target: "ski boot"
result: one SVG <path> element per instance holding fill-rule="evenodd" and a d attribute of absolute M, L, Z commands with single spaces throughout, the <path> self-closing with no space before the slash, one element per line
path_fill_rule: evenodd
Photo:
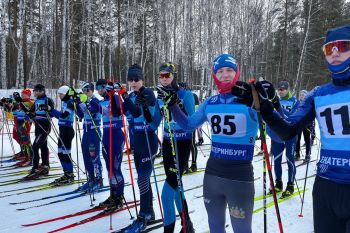
<path fill-rule="evenodd" d="M 204 141 L 203 137 L 200 137 L 198 142 L 197 142 L 196 146 L 201 146 L 204 142 Z"/>
<path fill-rule="evenodd" d="M 283 191 L 283 184 L 282 180 L 275 180 L 275 192 L 278 193 Z M 272 190 L 270 187 L 269 192 L 268 194 L 270 195 L 272 194 Z"/>
<path fill-rule="evenodd" d="M 73 173 L 74 172 L 64 172 L 64 175 L 63 176 L 59 178 L 54 180 L 51 184 L 54 185 L 59 186 L 63 185 L 72 184 L 74 181 L 74 177 L 75 177 Z"/>
<path fill-rule="evenodd" d="M 191 221 L 189 217 L 188 218 L 187 216 L 185 225 L 186 229 L 184 229 L 184 225 L 182 219 L 181 222 L 182 227 L 180 233 L 185 233 L 183 232 L 189 233 L 193 233 L 195 232 L 192 221 Z"/>
<path fill-rule="evenodd" d="M 145 230 L 148 224 L 155 220 L 154 211 L 153 214 L 144 214 L 140 213 L 136 220 L 126 229 L 122 232 L 127 233 L 137 233 L 141 232 Z"/>
<path fill-rule="evenodd" d="M 285 198 L 291 196 L 294 192 L 294 184 L 290 182 L 288 182 L 287 185 L 286 189 L 282 194 L 281 198 Z"/>
<path fill-rule="evenodd" d="M 32 160 L 30 159 L 26 160 L 18 162 L 17 162 L 15 166 L 18 167 L 27 167 L 32 165 Z"/>
<path fill-rule="evenodd" d="M 94 193 L 95 191 L 96 193 L 99 189 L 103 188 L 103 179 L 101 178 L 97 178 L 99 179 L 95 179 L 91 185 L 90 190 L 90 191 Z"/>
<path fill-rule="evenodd" d="M 309 162 L 311 157 L 309 153 L 308 155 L 306 155 L 303 161 L 303 163 L 308 163 Z"/>
<path fill-rule="evenodd" d="M 123 196 L 117 196 L 114 194 L 113 194 L 104 201 L 99 204 L 99 208 L 100 207 L 106 208 L 106 211 L 114 211 L 123 207 Z"/>
<path fill-rule="evenodd" d="M 49 171 L 49 168 L 46 166 L 42 166 L 44 167 L 40 167 L 37 169 L 31 169 L 31 170 L 28 175 L 23 178 L 25 180 L 35 180 L 43 176 L 44 176 L 48 175 Z"/>
<path fill-rule="evenodd" d="M 298 153 L 296 153 L 295 157 L 295 161 L 299 161 L 300 159 L 300 154 Z"/>
<path fill-rule="evenodd" d="M 190 168 L 190 172 L 192 173 L 197 171 L 197 166 L 195 162 L 193 162 Z"/>

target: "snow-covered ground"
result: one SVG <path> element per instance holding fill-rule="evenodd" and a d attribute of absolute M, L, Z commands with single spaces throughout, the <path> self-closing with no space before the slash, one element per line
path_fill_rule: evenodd
<path fill-rule="evenodd" d="M 2 197 L 6 194 L 16 194 L 21 191 L 17 191 L 4 193 L 6 191 L 28 186 L 47 183 L 51 182 L 54 178 L 50 179 L 16 184 L 4 186 L 0 186 L 0 208 L 1 212 L 0 231 L 8 233 L 33 232 L 37 233 L 46 232 L 59 228 L 74 222 L 79 221 L 97 213 L 93 213 L 41 225 L 29 227 L 22 227 L 21 224 L 30 223 L 67 214 L 74 213 L 91 207 L 89 195 L 71 200 L 36 208 L 20 211 L 15 209 L 42 204 L 72 196 L 72 195 L 35 202 L 17 205 L 10 205 L 9 202 L 17 202 L 35 199 L 71 191 L 76 189 L 78 185 L 74 185 L 18 195 L 14 195 L 7 197 Z M 309 233 L 313 231 L 312 208 L 312 186 L 314 182 L 314 177 L 307 180 L 307 190 L 305 194 L 305 200 L 303 213 L 304 217 L 298 217 L 301 206 L 301 198 L 296 196 L 279 204 L 284 232 L 298 233 Z M 198 198 L 202 193 L 202 188 L 198 188 L 185 193 L 190 210 L 194 211 L 191 216 L 196 232 L 208 232 L 207 216 L 202 197 Z M 110 232 L 110 218 L 106 217 L 65 231 L 66 232 L 81 232 L 98 233 Z M 262 170 L 263 164 L 261 156 L 256 156 L 253 161 L 255 177 L 261 177 L 255 181 L 255 195 L 259 196 L 263 194 L 263 174 Z M 130 216 L 127 210 L 112 216 L 113 229 L 116 230 L 131 223 Z M 184 188 L 188 189 L 202 184 L 204 172 L 183 177 Z M 279 232 L 275 210 L 273 206 L 267 209 L 268 233 Z M 198 154 L 198 168 L 204 168 L 209 155 L 210 149 L 209 145 L 199 147 Z M 253 216 L 253 232 L 263 232 L 263 210 Z M 13 154 L 10 144 L 8 135 L 0 135 L 3 140 L 0 146 L 4 156 L 9 156 Z M 80 145 L 78 147 L 78 156 L 77 153 L 76 141 L 74 138 L 72 147 L 74 161 L 83 167 L 83 162 Z M 59 161 L 56 154 L 57 148 L 55 142 L 50 138 L 48 143 L 52 146 L 50 163 Z M 15 171 L 11 170 L 4 171 L 0 166 L 0 183 L 12 179 L 24 177 L 24 175 L 7 177 L 3 177 L 3 174 Z M 108 197 L 109 191 L 95 194 L 95 205 L 104 200 Z M 156 216 L 160 218 L 160 212 L 157 199 L 155 186 L 153 184 L 154 198 L 154 208 L 156 212 Z M 123 163 L 122 168 L 124 174 L 125 182 L 130 183 L 129 171 L 127 163 Z M 132 190 L 131 186 L 125 186 L 125 196 L 128 201 L 133 199 Z M 297 167 L 297 179 L 304 177 L 306 166 Z M 312 149 L 312 157 L 314 160 L 317 156 L 319 143 L 317 139 L 315 144 Z M 285 185 L 287 178 L 287 164 L 283 164 L 283 177 Z M 316 162 L 311 162 L 309 169 L 309 175 L 314 174 Z M 257 209 L 263 206 L 262 200 L 255 202 L 254 209 Z M 228 210 L 227 213 L 227 222 L 230 226 L 226 228 L 228 232 L 232 232 Z M 104 168 L 104 182 L 106 186 L 108 181 L 106 170 Z M 180 221 L 177 221 L 176 227 L 176 231 L 180 232 Z M 164 168 L 156 169 L 157 174 L 164 173 Z M 303 180 L 298 182 L 299 189 L 302 189 L 304 182 Z M 210 140 L 204 135 L 205 143 L 210 145 Z M 52 174 L 62 173 L 61 170 L 56 170 L 49 173 Z M 204 124 L 203 129 L 208 133 L 209 127 Z M 15 151 L 19 152 L 19 147 L 15 142 Z M 52 130 L 51 135 L 56 141 L 56 136 Z M 164 182 L 159 182 L 160 192 Z M 136 196 L 138 196 L 138 189 L 135 183 Z M 158 180 L 166 178 L 163 176 L 157 176 Z M 3 166 L 8 166 L 14 163 L 4 163 Z M 84 174 L 80 172 L 80 178 L 85 178 Z M 135 209 L 131 209 L 131 213 L 135 216 Z M 269 197 L 267 203 L 271 202 L 273 198 Z M 155 163 L 159 163 L 161 159 L 156 159 Z M 161 228 L 153 232 L 162 232 Z M 127 155 L 122 159 L 127 162 Z M 261 141 L 257 141 L 257 148 Z M 57 167 L 59 163 L 51 165 Z M 132 173 L 136 176 L 134 168 Z M 105 165 L 104 161 L 101 162 Z"/>

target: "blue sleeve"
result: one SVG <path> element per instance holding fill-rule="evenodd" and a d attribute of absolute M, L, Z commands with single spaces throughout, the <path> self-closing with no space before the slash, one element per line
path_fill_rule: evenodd
<path fill-rule="evenodd" d="M 96 98 L 92 98 L 88 105 L 87 106 L 87 107 L 91 114 L 98 113 L 99 111 L 99 103 L 100 101 Z"/>
<path fill-rule="evenodd" d="M 191 116 L 195 111 L 195 104 L 194 97 L 192 93 L 193 92 L 188 91 L 187 90 L 183 100 L 183 104 L 186 112 L 188 116 Z"/>
<path fill-rule="evenodd" d="M 84 118 L 84 114 L 82 110 L 79 106 L 80 105 L 78 105 L 75 103 L 76 114 L 79 118 L 80 119 Z"/>
<path fill-rule="evenodd" d="M 207 119 L 205 114 L 205 110 L 207 105 L 208 99 L 202 103 L 197 111 L 192 114 L 188 116 L 187 117 L 177 104 L 174 105 L 170 107 L 170 109 L 173 115 L 175 120 L 181 127 L 183 129 L 187 131 L 192 131 L 194 130 L 204 123 Z"/>
<path fill-rule="evenodd" d="M 50 113 L 52 116 L 58 119 L 61 115 L 61 112 L 55 109 L 52 109 Z"/>
<path fill-rule="evenodd" d="M 298 106 L 292 114 L 285 119 L 282 118 L 278 112 L 274 111 L 272 115 L 267 115 L 263 114 L 263 118 L 270 128 L 283 140 L 287 140 L 291 139 L 299 133 L 310 124 L 314 120 L 316 115 L 315 112 L 314 100 L 315 94 L 318 91 L 316 87 Z"/>

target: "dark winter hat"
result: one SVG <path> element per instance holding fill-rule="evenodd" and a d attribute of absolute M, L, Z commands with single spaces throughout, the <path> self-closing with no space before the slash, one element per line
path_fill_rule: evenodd
<path fill-rule="evenodd" d="M 131 66 L 130 66 L 128 70 L 128 74 L 127 75 L 128 79 L 131 78 L 137 78 L 141 80 L 145 79 L 144 78 L 143 70 L 142 69 L 140 65 L 136 64 L 135 64 Z"/>
<path fill-rule="evenodd" d="M 237 65 L 236 60 L 233 55 L 227 54 L 222 54 L 216 58 L 213 62 L 213 70 L 215 75 L 219 69 L 225 67 L 229 67 L 237 71 Z"/>
<path fill-rule="evenodd" d="M 96 82 L 96 86 L 102 85 L 106 85 L 107 84 L 107 80 L 105 79 L 100 79 Z"/>
<path fill-rule="evenodd" d="M 347 25 L 331 29 L 327 32 L 326 39 L 324 44 L 326 44 L 333 41 L 342 40 L 350 40 L 350 24 Z"/>
<path fill-rule="evenodd" d="M 159 72 L 163 72 L 176 73 L 176 69 L 175 64 L 174 64 L 170 62 L 166 63 L 164 63 L 160 65 L 159 70 Z"/>
<path fill-rule="evenodd" d="M 85 82 L 81 87 L 82 91 L 86 91 L 90 90 L 94 91 L 94 84 L 93 83 Z"/>
<path fill-rule="evenodd" d="M 286 81 L 280 81 L 278 84 L 278 89 L 282 89 L 287 90 L 289 87 L 289 83 Z"/>
<path fill-rule="evenodd" d="M 45 86 L 41 84 L 36 84 L 38 85 L 35 85 L 33 90 L 36 91 L 45 91 Z"/>

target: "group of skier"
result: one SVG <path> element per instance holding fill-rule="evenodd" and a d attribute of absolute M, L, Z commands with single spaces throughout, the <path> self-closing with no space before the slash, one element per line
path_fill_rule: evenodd
<path fill-rule="evenodd" d="M 219 93 L 206 99 L 202 104 L 196 104 L 194 94 L 183 84 L 179 84 L 175 64 L 170 62 L 159 65 L 159 83 L 156 97 L 152 89 L 144 86 L 144 76 L 142 68 L 137 64 L 130 66 L 127 75 L 128 84 L 132 91 L 128 93 L 126 88 L 121 83 L 100 79 L 95 84 L 87 82 L 81 86 L 81 94 L 67 86 L 60 87 L 57 92 L 61 101 L 61 110 L 55 110 L 53 101 L 45 93 L 45 87 L 39 84 L 34 87 L 35 102 L 30 100 L 30 89 L 23 90 L 21 94 L 15 92 L 13 102 L 6 98 L 1 100 L 1 105 L 14 111 L 16 137 L 23 152 L 15 157 L 25 157 L 19 166 L 33 165 L 25 180 L 36 179 L 49 173 L 49 153 L 47 141 L 52 129 L 57 136 L 57 150 L 64 174 L 52 183 L 57 185 L 73 183 L 75 165 L 71 155 L 72 140 L 75 134 L 80 133 L 79 125 L 73 120 L 84 119 L 81 147 L 88 179 L 78 190 L 88 192 L 94 192 L 103 187 L 102 170 L 100 155 L 101 149 L 109 176 L 110 197 L 99 205 L 111 211 L 121 208 L 125 203 L 123 173 L 121 169 L 123 153 L 127 141 L 124 117 L 128 116 L 129 128 L 140 196 L 140 208 L 137 219 L 122 232 L 142 232 L 155 218 L 152 187 L 150 179 L 154 168 L 154 161 L 157 151 L 161 149 L 166 177 L 161 193 L 161 202 L 165 233 L 174 232 L 176 219 L 175 205 L 181 218 L 182 232 L 195 232 L 184 192 L 182 176 L 188 168 L 190 154 L 193 149 L 191 171 L 197 171 L 196 159 L 198 151 L 193 150 L 195 132 L 207 121 L 211 128 L 211 151 L 205 170 L 203 185 L 203 197 L 211 232 L 225 232 L 226 210 L 228 206 L 233 232 L 252 233 L 252 221 L 255 193 L 253 167 L 254 146 L 259 127 L 259 116 L 268 124 L 266 130 L 271 139 L 271 153 L 274 159 L 275 186 L 271 186 L 271 193 L 282 192 L 282 198 L 293 195 L 296 171 L 295 160 L 300 158 L 300 149 L 296 150 L 299 135 L 303 131 L 306 145 L 305 162 L 310 162 L 312 139 L 315 134 L 311 127 L 316 117 L 320 130 L 321 148 L 313 194 L 314 229 L 316 233 L 350 233 L 350 149 L 346 147 L 350 137 L 349 107 L 350 85 L 350 24 L 328 31 L 323 47 L 326 62 L 332 78 L 331 82 L 315 88 L 308 93 L 303 91 L 304 97 L 299 101 L 292 95 L 288 81 L 279 81 L 276 91 L 272 83 L 265 80 L 258 80 L 248 83 L 240 80 L 240 69 L 235 57 L 229 54 L 222 54 L 213 60 L 212 77 Z M 285 148 L 288 168 L 288 180 L 284 192 L 282 178 L 282 155 Z M 163 137 L 160 149 L 157 133 L 163 117 L 164 122 Z M 35 140 L 30 147 L 30 127 L 35 123 Z M 58 131 L 52 122 L 52 117 L 58 118 Z M 40 148 L 42 164 L 39 166 Z"/>

